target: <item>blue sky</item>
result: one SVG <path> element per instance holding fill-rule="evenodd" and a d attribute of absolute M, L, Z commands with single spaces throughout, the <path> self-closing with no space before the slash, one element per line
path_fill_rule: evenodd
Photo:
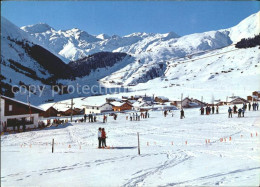
<path fill-rule="evenodd" d="M 41 23 L 46 23 L 58 30 L 63 29 L 79 28 L 86 31 L 91 34 L 96 34 L 105 33 L 111 35 L 115 34 L 120 35 L 126 35 L 135 32 L 160 33 L 165 33 L 173 31 L 180 35 L 202 32 L 230 27 L 238 24 L 241 20 L 258 11 L 260 6 L 260 2 L 254 1 L 206 1 L 202 2 L 198 1 L 135 1 L 128 1 L 124 2 L 116 1 L 102 1 L 98 2 L 90 1 L 65 1 L 61 2 L 55 1 L 27 1 L 17 2 L 6 1 L 1 3 L 1 14 L 19 27 L 32 24 Z"/>

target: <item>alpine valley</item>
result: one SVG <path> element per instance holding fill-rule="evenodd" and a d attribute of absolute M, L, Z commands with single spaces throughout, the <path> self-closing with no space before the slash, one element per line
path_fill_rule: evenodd
<path fill-rule="evenodd" d="M 93 35 L 76 28 L 68 30 L 58 30 L 44 23 L 26 26 L 19 28 L 5 18 L 1 17 L 1 91 L 5 95 L 13 97 L 23 101 L 27 100 L 27 94 L 12 94 L 12 85 L 23 85 L 29 89 L 31 85 L 36 85 L 40 88 L 44 88 L 44 92 L 40 93 L 40 89 L 32 90 L 30 99 L 32 103 L 37 105 L 52 100 L 57 101 L 71 98 L 71 94 L 56 94 L 54 99 L 51 94 L 53 85 L 63 86 L 81 84 L 96 85 L 113 88 L 127 88 L 136 92 L 162 94 L 170 98 L 179 96 L 178 90 L 186 89 L 186 93 L 196 92 L 200 94 L 202 90 L 208 93 L 208 99 L 218 90 L 220 97 L 236 93 L 245 96 L 254 90 L 260 90 L 260 71 L 259 64 L 260 60 L 259 45 L 240 47 L 236 44 L 243 39 L 256 38 L 260 31 L 260 11 L 244 19 L 234 27 L 212 31 L 181 36 L 173 32 L 163 34 L 155 33 L 134 33 L 124 36 L 102 34 Z M 76 93 L 72 97 L 90 96 Z M 98 88 L 94 94 L 100 95 Z"/>

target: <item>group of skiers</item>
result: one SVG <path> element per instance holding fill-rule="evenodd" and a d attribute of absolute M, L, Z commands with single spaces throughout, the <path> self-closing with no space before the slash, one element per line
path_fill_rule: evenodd
<path fill-rule="evenodd" d="M 104 128 L 99 127 L 98 132 L 98 148 L 103 148 L 107 147 L 106 144 L 106 137 L 107 139 L 106 133 Z"/>
<path fill-rule="evenodd" d="M 231 118 L 232 118 L 232 111 L 234 114 L 238 113 L 238 117 L 244 117 L 244 114 L 247 109 L 247 105 L 245 102 L 242 107 L 238 109 L 238 108 L 235 104 L 233 107 L 233 111 L 231 107 L 229 107 L 228 112 L 228 117 Z M 248 108 L 249 112 L 251 110 L 251 106 L 252 106 L 253 107 L 253 111 L 259 110 L 258 109 L 259 104 L 258 103 L 254 103 L 251 105 L 251 104 L 251 103 L 248 104 Z"/>
<path fill-rule="evenodd" d="M 213 114 L 214 114 L 216 109 L 216 114 L 219 114 L 219 107 L 217 104 L 216 108 L 213 104 L 211 107 L 207 105 L 204 110 L 204 107 L 202 107 L 200 108 L 201 114 L 202 115 L 204 115 L 205 112 L 207 116 L 208 115 L 212 113 Z"/>
<path fill-rule="evenodd" d="M 130 119 L 130 121 L 140 121 L 141 117 L 142 119 L 146 118 L 149 118 L 150 117 L 148 111 L 143 112 L 145 113 L 141 112 L 140 115 L 136 112 L 136 113 L 129 114 L 129 116 L 126 116 L 126 120 Z"/>
<path fill-rule="evenodd" d="M 88 116 L 89 122 L 96 122 L 97 120 L 97 118 L 95 114 L 89 114 Z M 87 116 L 85 113 L 84 118 L 85 123 L 86 122 Z"/>
<path fill-rule="evenodd" d="M 258 110 L 259 106 L 259 104 L 257 103 L 253 103 L 252 105 L 253 111 L 254 111 Z M 250 102 L 249 105 L 249 111 L 251 107 L 251 106 Z"/>

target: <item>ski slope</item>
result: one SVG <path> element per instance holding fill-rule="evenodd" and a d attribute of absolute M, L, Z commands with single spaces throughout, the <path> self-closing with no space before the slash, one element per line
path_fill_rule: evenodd
<path fill-rule="evenodd" d="M 185 119 L 179 119 L 179 111 L 173 111 L 174 117 L 170 114 L 165 118 L 161 111 L 150 112 L 150 118 L 139 121 L 126 121 L 126 114 L 119 114 L 116 122 L 109 115 L 107 124 L 101 123 L 103 117 L 98 117 L 98 123 L 71 123 L 41 130 L 5 135 L 1 136 L 1 186 L 100 186 L 167 186 L 202 185 L 211 186 L 215 185 L 234 186 L 259 186 L 260 158 L 260 138 L 260 122 L 260 111 L 246 111 L 245 118 L 238 118 L 236 114 L 231 120 L 227 116 L 227 106 L 220 107 L 220 114 L 201 116 L 198 108 L 185 110 Z M 115 149 L 97 149 L 97 127 L 105 127 L 107 134 L 107 144 Z M 140 139 L 141 155 L 137 155 L 137 132 L 140 132 Z M 51 153 L 51 140 L 55 139 L 54 154 Z M 226 138 L 226 142 L 220 142 L 220 138 Z M 205 139 L 210 140 L 207 145 Z"/>

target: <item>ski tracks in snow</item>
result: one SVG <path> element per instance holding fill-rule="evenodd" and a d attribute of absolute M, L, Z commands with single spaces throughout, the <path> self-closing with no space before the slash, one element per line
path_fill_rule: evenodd
<path fill-rule="evenodd" d="M 216 178 L 223 177 L 218 182 L 214 182 L 214 184 L 212 184 L 212 182 L 209 184 L 207 183 L 203 185 L 219 185 L 221 182 L 222 184 L 228 175 L 229 180 L 230 179 L 233 177 L 234 178 L 238 178 L 235 176 L 231 176 L 240 173 L 246 172 L 254 170 L 260 170 L 260 167 L 253 167 L 255 168 L 251 168 L 239 169 L 223 173 L 217 173 L 205 176 L 199 177 L 197 178 L 184 181 L 177 182 L 175 183 L 170 183 L 159 187 L 174 186 L 178 186 L 186 184 L 187 185 L 197 184 L 202 183 L 198 181 L 209 180 L 213 181 L 212 180 L 214 177 L 214 179 Z"/>
<path fill-rule="evenodd" d="M 143 170 L 140 170 L 136 172 L 132 178 L 128 179 L 128 181 L 123 185 L 121 186 L 128 187 L 133 187 L 141 185 L 143 185 L 145 180 L 153 175 L 157 174 L 161 174 L 164 170 L 175 167 L 176 166 L 188 160 L 193 157 L 192 155 L 188 154 L 184 151 L 177 150 L 179 151 L 173 155 L 168 152 L 167 155 L 167 160 L 164 162 L 155 167 Z"/>

